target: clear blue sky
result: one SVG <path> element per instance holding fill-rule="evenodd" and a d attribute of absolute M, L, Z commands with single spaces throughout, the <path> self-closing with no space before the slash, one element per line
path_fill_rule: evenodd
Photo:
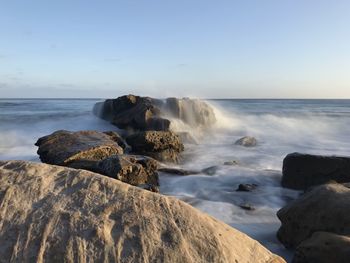
<path fill-rule="evenodd" d="M 113 97 L 126 93 L 134 93 L 161 97 L 174 96 L 265 98 L 350 98 L 350 1 L 334 0 L 243 0 L 239 1 L 179 0 L 150 0 L 96 1 L 90 0 L 24 1 L 9 0 L 0 2 L 0 97 Z"/>

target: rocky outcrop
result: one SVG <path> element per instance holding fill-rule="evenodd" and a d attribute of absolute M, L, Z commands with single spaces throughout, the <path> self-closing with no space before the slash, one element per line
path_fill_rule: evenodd
<path fill-rule="evenodd" d="M 0 261 L 5 262 L 152 262 L 253 262 L 258 263 L 285 262 L 281 258 L 273 254 L 248 236 L 176 199 L 149 192 L 91 172 L 58 166 L 20 161 L 0 162 L 0 249 Z"/>
<path fill-rule="evenodd" d="M 336 263 L 348 263 L 350 259 L 350 237 L 335 234 L 326 232 L 317 232 L 312 235 L 312 237 L 302 242 L 297 248 L 292 262 L 295 263 Z"/>
<path fill-rule="evenodd" d="M 248 136 L 244 136 L 246 137 L 243 137 L 239 139 L 235 142 L 235 145 L 238 145 L 246 147 L 255 147 L 257 145 L 257 141 L 256 138 Z"/>
<path fill-rule="evenodd" d="M 78 169 L 83 169 L 91 171 L 105 175 L 109 177 L 114 178 L 126 183 L 137 186 L 145 184 L 150 186 L 152 188 L 159 186 L 159 182 L 157 170 L 158 168 L 158 162 L 150 157 L 133 155 L 113 155 L 109 157 L 100 161 L 88 161 L 84 160 L 71 163 L 69 166 L 70 167 Z"/>
<path fill-rule="evenodd" d="M 118 145 L 119 137 L 116 133 L 106 133 L 94 131 L 82 131 L 74 132 L 63 130 L 59 130 L 49 135 L 39 138 L 35 145 L 39 147 L 37 152 L 39 155 L 42 162 L 51 164 L 68 166 L 73 162 L 85 160 L 86 161 L 98 161 L 106 158 L 114 154 L 123 154 L 123 148 Z"/>
<path fill-rule="evenodd" d="M 288 155 L 284 158 L 283 165 L 282 187 L 285 187 L 300 190 L 304 190 L 311 186 L 327 183 L 332 180 L 341 183 L 350 182 L 350 157 L 322 156 L 305 154 L 293 153 Z"/>
<path fill-rule="evenodd" d="M 180 158 L 179 153 L 183 151 L 184 147 L 178 135 L 170 131 L 145 131 L 137 133 L 131 135 L 126 138 L 127 143 L 131 146 L 133 153 L 138 154 L 149 156 L 157 160 L 165 162 L 178 162 Z"/>
<path fill-rule="evenodd" d="M 166 131 L 170 129 L 171 119 L 178 119 L 193 127 L 206 126 L 210 126 L 216 122 L 215 115 L 213 109 L 206 103 L 204 101 L 184 98 L 184 99 L 169 98 L 165 100 L 156 99 L 148 97 L 143 97 L 131 95 L 127 95 L 113 99 L 109 99 L 103 102 L 97 103 L 94 107 L 93 111 L 95 115 L 110 122 L 118 127 L 122 129 L 147 130 L 159 130 Z"/>
<path fill-rule="evenodd" d="M 277 234 L 280 241 L 287 247 L 295 247 L 308 238 L 315 232 L 319 231 L 330 232 L 341 235 L 350 235 L 350 189 L 341 184 L 334 183 L 318 186 L 311 190 L 278 211 L 277 215 L 282 224 Z"/>

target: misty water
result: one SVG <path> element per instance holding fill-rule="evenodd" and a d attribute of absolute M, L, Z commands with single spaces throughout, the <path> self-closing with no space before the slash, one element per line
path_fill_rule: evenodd
<path fill-rule="evenodd" d="M 278 241 L 275 236 L 280 224 L 275 213 L 288 202 L 296 198 L 300 192 L 285 189 L 280 186 L 282 162 L 286 154 L 293 152 L 338 155 L 350 155 L 350 100 L 208 100 L 215 109 L 217 124 L 209 130 L 191 129 L 180 123 L 175 123 L 173 129 L 188 130 L 196 137 L 198 144 L 185 144 L 184 163 L 177 167 L 199 170 L 207 167 L 216 166 L 215 173 L 211 175 L 202 174 L 186 176 L 177 176 L 160 173 L 160 190 L 162 194 L 174 196 L 246 233 L 263 244 L 274 252 L 290 260 L 291 254 Z M 76 99 L 65 100 L 43 99 L 12 100 L 1 99 L 0 104 L 0 160 L 18 159 L 39 161 L 34 144 L 38 138 L 60 129 L 73 130 L 118 130 L 116 127 L 94 116 L 91 111 L 93 106 L 99 99 L 80 100 Z M 258 141 L 258 146 L 249 148 L 233 145 L 236 140 L 245 135 L 254 136 Z M 259 186 L 252 192 L 236 192 L 237 186 L 242 183 L 253 183 Z M 250 212 L 239 207 L 243 204 L 248 204 L 256 208 Z M 235 161 L 237 165 L 222 165 L 229 161 Z"/>

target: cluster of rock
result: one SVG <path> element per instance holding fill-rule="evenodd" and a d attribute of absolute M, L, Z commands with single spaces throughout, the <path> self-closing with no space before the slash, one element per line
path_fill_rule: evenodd
<path fill-rule="evenodd" d="M 295 153 L 286 156 L 283 163 L 283 170 L 282 185 L 289 188 L 307 191 L 296 200 L 290 203 L 278 211 L 277 215 L 282 224 L 278 232 L 277 236 L 282 243 L 287 247 L 296 249 L 293 261 L 293 263 L 303 263 L 312 262 L 329 263 L 333 262 L 344 263 L 349 262 L 350 256 L 350 215 L 348 212 L 350 208 L 350 157 L 323 156 Z"/>
<path fill-rule="evenodd" d="M 0 197 L 1 207 L 0 230 L 0 262 L 176 262 L 232 262 L 283 263 L 283 259 L 273 254 L 257 242 L 246 235 L 176 199 L 149 192 L 92 172 L 59 166 L 21 161 L 0 162 Z"/>

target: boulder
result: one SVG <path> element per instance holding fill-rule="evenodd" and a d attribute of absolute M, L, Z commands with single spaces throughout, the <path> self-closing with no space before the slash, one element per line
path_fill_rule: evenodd
<path fill-rule="evenodd" d="M 125 138 L 127 142 L 131 147 L 133 153 L 137 154 L 146 155 L 158 160 L 165 162 L 178 162 L 180 159 L 178 154 L 184 150 L 184 146 L 181 141 L 178 135 L 170 131 L 145 131 L 143 132 L 139 132 L 131 135 Z"/>
<path fill-rule="evenodd" d="M 304 190 L 311 186 L 327 183 L 332 180 L 336 181 L 340 183 L 350 182 L 350 157 L 323 156 L 297 153 L 293 153 L 286 156 L 283 161 L 283 167 L 282 186 L 288 188 L 299 190 Z"/>
<path fill-rule="evenodd" d="M 20 161 L 0 162 L 0 196 L 1 200 L 0 213 L 0 258 L 2 262 L 173 262 L 253 262 L 257 263 L 286 262 L 273 254 L 257 242 L 246 235 L 176 199 L 142 190 L 116 180 L 87 171 L 58 166 Z"/>
<path fill-rule="evenodd" d="M 59 130 L 49 135 L 39 138 L 35 145 L 39 147 L 37 152 L 39 155 L 42 162 L 52 164 L 69 166 L 69 164 L 75 161 L 87 160 L 88 161 L 98 161 L 106 158 L 114 154 L 123 154 L 123 148 L 118 143 L 119 139 L 116 133 L 106 133 L 94 131 L 82 131 L 74 132 L 63 130 Z"/>
<path fill-rule="evenodd" d="M 83 169 L 91 171 L 105 175 L 109 177 L 114 178 L 126 183 L 137 186 L 145 184 L 151 186 L 149 187 L 155 186 L 153 187 L 159 186 L 159 182 L 157 170 L 158 168 L 158 162 L 150 157 L 133 155 L 113 155 L 109 157 L 100 161 L 89 161 L 83 160 L 77 161 L 70 163 L 69 167 L 79 169 Z"/>
<path fill-rule="evenodd" d="M 163 172 L 169 174 L 182 175 L 184 176 L 197 174 L 201 173 L 199 171 L 189 170 L 187 170 L 179 168 L 175 168 L 163 167 L 158 169 L 159 172 Z"/>
<path fill-rule="evenodd" d="M 256 138 L 248 136 L 244 136 L 246 137 L 243 137 L 239 139 L 235 142 L 235 145 L 238 145 L 246 147 L 253 147 L 257 145 L 257 141 Z"/>
<path fill-rule="evenodd" d="M 250 192 L 256 189 L 258 185 L 254 184 L 239 184 L 238 188 L 235 190 L 238 191 Z"/>
<path fill-rule="evenodd" d="M 200 100 L 184 98 L 184 99 L 169 98 L 165 100 L 156 99 L 148 97 L 143 97 L 131 95 L 127 95 L 113 99 L 109 99 L 103 102 L 100 102 L 94 105 L 93 113 L 99 117 L 108 121 L 122 129 L 147 130 L 159 130 L 166 131 L 170 129 L 171 119 L 178 119 L 193 127 L 205 126 L 206 127 L 215 123 L 216 121 L 215 115 L 213 109 L 206 103 Z"/>
<path fill-rule="evenodd" d="M 297 263 L 348 263 L 350 259 L 350 237 L 335 234 L 326 232 L 315 232 L 310 238 L 302 242 L 297 248 L 295 252 L 294 257 L 292 263 Z"/>
<path fill-rule="evenodd" d="M 350 235 L 350 189 L 342 184 L 333 183 L 335 184 L 327 184 L 315 187 L 308 192 L 299 197 L 297 200 L 293 201 L 278 211 L 277 215 L 282 224 L 277 234 L 278 239 L 287 247 L 296 247 L 303 241 L 309 238 L 314 232 L 319 231 L 331 232 L 341 235 Z"/>

